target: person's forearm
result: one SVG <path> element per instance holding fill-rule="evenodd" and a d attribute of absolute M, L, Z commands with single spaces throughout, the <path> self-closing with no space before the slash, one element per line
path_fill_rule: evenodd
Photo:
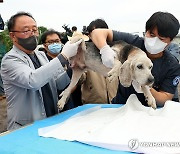
<path fill-rule="evenodd" d="M 112 30 L 106 29 L 96 29 L 91 32 L 90 36 L 93 42 L 100 51 L 102 62 L 106 67 L 111 68 L 114 66 L 114 58 L 116 55 L 116 54 L 113 49 L 111 49 L 109 45 L 108 46 L 106 41 L 112 41 L 112 37 L 113 35 Z"/>
<path fill-rule="evenodd" d="M 159 92 L 157 91 L 153 88 L 150 89 L 150 90 L 152 94 L 156 101 L 157 105 L 157 106 L 161 107 L 159 106 L 164 106 L 165 102 L 168 100 L 172 100 L 173 96 L 174 95 L 166 92 L 161 91 Z"/>
<path fill-rule="evenodd" d="M 106 45 L 107 45 L 107 42 L 105 41 L 112 41 L 112 39 L 113 35 L 112 30 L 108 29 L 96 29 L 92 31 L 90 35 L 91 38 L 94 44 L 95 44 L 98 49 L 100 49 Z"/>

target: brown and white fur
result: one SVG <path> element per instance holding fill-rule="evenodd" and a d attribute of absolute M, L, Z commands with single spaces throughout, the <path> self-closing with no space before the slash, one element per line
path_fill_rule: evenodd
<path fill-rule="evenodd" d="M 78 82 L 82 74 L 87 70 L 92 70 L 103 75 L 108 77 L 110 81 L 117 77 L 119 77 L 120 83 L 125 87 L 129 87 L 134 79 L 141 87 L 142 91 L 144 94 L 149 106 L 153 107 L 155 110 L 156 106 L 156 102 L 149 89 L 151 89 L 149 87 L 153 84 L 154 78 L 151 73 L 151 68 L 152 70 L 153 65 L 151 61 L 147 56 L 145 52 L 138 48 L 128 44 L 122 41 L 113 42 L 109 44 L 114 51 L 115 51 L 117 55 L 114 62 L 114 67 L 111 69 L 106 67 L 102 62 L 100 53 L 96 46 L 91 42 L 86 42 L 86 44 L 83 40 L 82 42 L 79 46 L 78 51 L 76 56 L 72 57 L 69 61 L 71 65 L 73 72 L 71 81 L 68 87 L 64 91 L 61 95 L 62 97 L 58 102 L 58 107 L 61 111 L 62 110 L 69 97 L 70 93 L 73 88 Z M 72 38 L 71 43 L 76 42 L 81 38 L 77 36 L 77 37 Z"/>

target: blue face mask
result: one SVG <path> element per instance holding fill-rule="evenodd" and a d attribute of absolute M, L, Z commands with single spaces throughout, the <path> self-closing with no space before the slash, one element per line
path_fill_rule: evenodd
<path fill-rule="evenodd" d="M 62 44 L 58 43 L 52 43 L 54 44 L 50 44 L 48 47 L 48 48 L 50 52 L 51 53 L 57 55 L 55 54 L 59 54 L 62 48 Z"/>

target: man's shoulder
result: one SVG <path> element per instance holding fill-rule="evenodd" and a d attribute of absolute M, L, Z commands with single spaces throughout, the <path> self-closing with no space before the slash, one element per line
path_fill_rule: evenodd
<path fill-rule="evenodd" d="M 168 62 L 169 62 L 170 65 L 174 64 L 172 65 L 176 64 L 179 64 L 179 62 L 176 56 L 169 52 L 170 51 L 165 50 L 164 53 L 163 57 L 164 55 L 164 60 Z"/>
<path fill-rule="evenodd" d="M 10 56 L 15 54 L 13 53 L 16 52 L 12 49 L 9 51 L 3 56 L 2 61 L 5 59 L 6 59 Z"/>
<path fill-rule="evenodd" d="M 20 51 L 15 49 L 16 48 L 12 48 L 11 50 L 4 55 L 3 59 L 11 57 L 20 57 L 18 56 L 22 54 L 20 54 L 21 52 Z"/>
<path fill-rule="evenodd" d="M 156 66 L 159 65 L 158 67 L 162 68 L 160 69 L 163 70 L 164 73 L 161 73 L 163 74 L 166 73 L 164 74 L 175 75 L 179 75 L 180 71 L 180 66 L 179 62 L 176 57 L 169 52 L 164 52 L 164 54 L 162 58 L 161 57 L 162 61 L 158 63 L 156 63 Z"/>

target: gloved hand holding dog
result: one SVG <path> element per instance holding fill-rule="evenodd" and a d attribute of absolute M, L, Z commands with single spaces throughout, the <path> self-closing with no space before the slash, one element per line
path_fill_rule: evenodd
<path fill-rule="evenodd" d="M 65 44 L 62 50 L 61 54 L 67 58 L 68 59 L 71 57 L 75 56 L 77 54 L 77 50 L 79 46 L 79 45 L 82 41 L 82 39 L 80 39 L 80 40 L 74 43 L 72 43 L 69 41 Z"/>
<path fill-rule="evenodd" d="M 111 68 L 114 66 L 114 58 L 116 54 L 110 47 L 109 45 L 105 45 L 104 47 L 100 49 L 100 51 L 102 62 L 106 67 Z"/>

